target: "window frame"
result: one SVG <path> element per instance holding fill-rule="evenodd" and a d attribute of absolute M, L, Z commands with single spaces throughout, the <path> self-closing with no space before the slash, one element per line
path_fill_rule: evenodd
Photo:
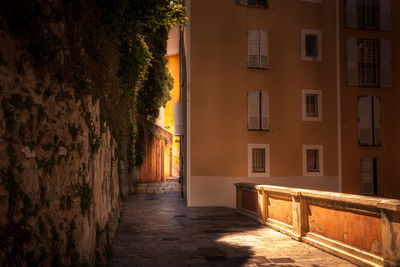
<path fill-rule="evenodd" d="M 305 121 L 322 121 L 322 108 L 323 104 L 322 99 L 322 92 L 323 91 L 319 90 L 302 89 L 302 120 Z M 307 95 L 317 95 L 317 112 L 318 112 L 317 116 L 307 116 Z"/>
<path fill-rule="evenodd" d="M 322 60 L 322 33 L 320 30 L 302 29 L 301 30 L 301 59 L 304 61 L 312 61 L 321 62 Z M 306 55 L 306 36 L 309 35 L 315 35 L 317 38 L 317 56 L 315 57 Z"/>
<path fill-rule="evenodd" d="M 248 177 L 270 177 L 270 145 L 268 144 L 248 144 Z M 264 149 L 265 151 L 265 156 L 264 160 L 265 172 L 253 172 L 253 149 Z"/>
<path fill-rule="evenodd" d="M 303 167 L 303 176 L 323 176 L 323 146 L 321 145 L 303 145 L 302 147 L 302 151 L 303 157 L 302 155 Z M 318 162 L 319 170 L 317 171 L 308 171 L 307 164 L 308 166 L 307 150 L 318 150 Z"/>

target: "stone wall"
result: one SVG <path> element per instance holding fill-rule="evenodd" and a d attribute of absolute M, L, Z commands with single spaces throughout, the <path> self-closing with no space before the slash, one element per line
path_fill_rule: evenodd
<path fill-rule="evenodd" d="M 133 190 L 135 182 L 128 170 L 126 162 L 117 159 L 117 146 L 106 124 L 100 125 L 100 103 L 89 95 L 77 95 L 75 89 L 53 80 L 51 72 L 41 73 L 39 78 L 35 69 L 23 58 L 26 54 L 18 42 L 0 29 L 0 169 L 1 174 L 0 195 L 0 262 L 13 266 L 36 266 L 40 261 L 44 266 L 55 265 L 92 265 L 104 262 L 111 249 L 110 243 L 116 229 L 120 215 L 122 199 Z M 62 51 L 55 56 L 62 58 Z"/>

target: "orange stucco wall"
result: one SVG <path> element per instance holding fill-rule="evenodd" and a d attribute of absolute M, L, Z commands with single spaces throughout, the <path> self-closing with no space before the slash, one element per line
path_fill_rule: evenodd
<path fill-rule="evenodd" d="M 324 176 L 338 176 L 336 86 L 335 31 L 335 1 L 324 1 L 320 4 L 305 3 L 300 1 L 270 1 L 270 9 L 242 7 L 231 0 L 192 0 L 191 5 L 190 40 L 191 74 L 190 95 L 191 101 L 191 176 L 202 176 L 247 177 L 247 143 L 270 144 L 270 152 L 271 176 L 302 176 L 302 144 L 323 145 L 324 153 Z M 270 132 L 252 132 L 247 130 L 247 94 L 248 90 L 267 90 L 270 96 Z M 266 29 L 269 33 L 270 70 L 247 69 L 247 29 Z M 301 112 L 301 95 L 302 89 L 322 90 L 323 100 L 323 122 L 303 122 Z M 301 61 L 301 28 L 322 30 L 322 62 Z"/>
<path fill-rule="evenodd" d="M 271 196 L 267 198 L 268 204 L 267 202 L 268 212 L 268 218 L 271 218 L 289 225 L 291 226 L 293 222 L 292 213 L 292 201 L 291 199 L 287 199 L 276 197 Z"/>
<path fill-rule="evenodd" d="M 400 180 L 400 150 L 399 135 L 400 137 L 399 124 L 400 113 L 399 104 L 400 96 L 399 92 L 400 88 L 400 77 L 398 74 L 400 70 L 400 54 L 398 49 L 400 46 L 400 37 L 399 33 L 400 25 L 400 1 L 391 1 L 392 9 L 392 31 L 387 32 L 381 31 L 376 31 L 358 30 L 346 28 L 344 22 L 344 1 L 340 1 L 341 19 L 340 17 L 341 41 L 341 56 L 340 60 L 341 64 L 341 108 L 342 148 L 343 192 L 350 193 L 361 194 L 361 169 L 360 158 L 367 157 L 378 157 L 380 166 L 379 173 L 379 195 L 391 198 L 400 198 L 400 192 L 399 188 Z M 392 88 L 368 88 L 350 87 L 346 86 L 346 52 L 345 43 L 346 37 L 355 37 L 371 39 L 381 39 L 392 40 Z M 364 95 L 374 95 L 381 96 L 382 143 L 381 147 L 360 147 L 358 144 L 358 106 L 357 97 Z"/>
<path fill-rule="evenodd" d="M 144 152 L 142 165 L 140 167 L 140 183 L 148 183 L 161 182 L 166 181 L 167 177 L 171 176 L 172 144 L 172 135 L 161 128 L 147 121 L 142 118 L 138 117 L 138 121 L 144 129 Z"/>
<path fill-rule="evenodd" d="M 342 211 L 309 204 L 307 210 L 309 230 L 311 232 L 317 233 L 324 236 L 356 247 L 374 254 L 381 255 L 382 253 L 382 223 L 380 217 L 375 217 L 359 214 L 352 212 Z"/>

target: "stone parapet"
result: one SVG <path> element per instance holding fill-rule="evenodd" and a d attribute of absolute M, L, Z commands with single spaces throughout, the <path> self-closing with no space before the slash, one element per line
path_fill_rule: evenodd
<path fill-rule="evenodd" d="M 235 184 L 237 192 L 237 210 L 242 213 L 274 229 L 289 235 L 294 239 L 307 243 L 352 262 L 360 266 L 400 266 L 400 200 L 382 198 L 295 188 L 244 183 Z"/>

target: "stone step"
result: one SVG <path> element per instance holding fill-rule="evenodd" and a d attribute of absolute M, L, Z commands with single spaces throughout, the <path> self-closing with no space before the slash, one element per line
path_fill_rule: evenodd
<path fill-rule="evenodd" d="M 177 193 L 181 192 L 182 187 L 180 183 L 174 182 L 160 182 L 156 183 L 145 183 L 139 184 L 136 192 L 139 194 L 156 194 L 173 193 Z"/>

